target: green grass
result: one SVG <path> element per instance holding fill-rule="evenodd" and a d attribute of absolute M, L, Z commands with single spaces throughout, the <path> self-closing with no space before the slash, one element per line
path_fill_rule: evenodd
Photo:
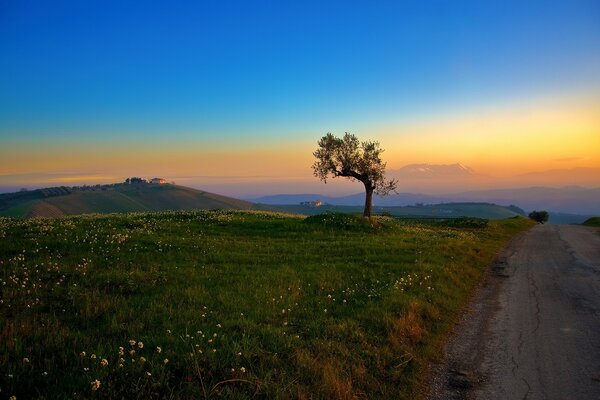
<path fill-rule="evenodd" d="M 35 204 L 39 200 L 25 200 L 27 201 L 20 202 L 6 209 L 0 211 L 0 217 L 21 217 L 27 214 Z"/>
<path fill-rule="evenodd" d="M 96 188 L 78 189 L 64 195 L 44 197 L 39 189 L 29 192 L 0 195 L 0 216 L 17 217 L 58 217 L 68 215 L 74 215 L 96 213 L 120 213 L 177 210 L 214 209 L 252 209 L 252 203 L 220 195 L 181 186 L 166 184 L 161 185 L 153 184 L 116 184 Z M 2 200 L 2 196 L 11 198 Z"/>
<path fill-rule="evenodd" d="M 78 191 L 66 196 L 51 197 L 43 200 L 58 208 L 66 215 L 74 215 L 88 213 L 138 212 L 151 211 L 174 210 L 207 209 L 215 208 L 228 209 L 250 209 L 251 204 L 243 201 L 180 186 L 165 185 L 137 184 L 135 185 L 119 185 L 108 190 L 96 190 Z"/>
<path fill-rule="evenodd" d="M 500 219 L 513 217 L 519 214 L 506 207 L 494 204 L 472 203 L 451 203 L 447 204 L 442 204 L 418 206 L 400 206 L 374 207 L 373 212 L 377 214 L 387 214 L 398 217 L 419 218 L 455 218 L 463 216 L 479 218 L 494 219 Z M 362 213 L 364 207 L 360 206 L 343 206 L 327 205 L 319 207 L 314 207 L 299 205 L 272 205 L 256 204 L 253 208 L 261 210 L 274 210 L 282 212 L 286 212 L 309 215 L 319 214 L 329 212 Z"/>
<path fill-rule="evenodd" d="M 84 216 L 59 219 L 0 219 L 0 397 L 49 399 L 276 398 L 413 398 L 421 393 L 427 363 L 438 358 L 443 340 L 490 261 L 511 236 L 533 225 L 528 219 L 516 218 L 458 227 L 380 217 L 370 224 L 358 216 L 332 214 L 308 218 L 274 213 L 223 211 Z M 92 386 L 97 379 L 101 386 L 95 391 Z"/>
<path fill-rule="evenodd" d="M 600 227 L 600 217 L 591 217 L 584 222 L 583 225 L 594 227 Z"/>

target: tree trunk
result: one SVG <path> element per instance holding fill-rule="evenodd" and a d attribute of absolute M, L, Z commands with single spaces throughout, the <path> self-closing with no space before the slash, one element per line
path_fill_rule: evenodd
<path fill-rule="evenodd" d="M 363 217 L 370 218 L 371 216 L 372 202 L 372 198 L 374 189 L 369 185 L 365 184 L 365 189 L 366 193 L 365 204 L 364 208 Z"/>

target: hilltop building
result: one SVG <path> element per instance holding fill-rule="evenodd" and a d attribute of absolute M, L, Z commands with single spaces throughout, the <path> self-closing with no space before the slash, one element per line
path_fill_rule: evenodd
<path fill-rule="evenodd" d="M 316 200 L 314 201 L 310 201 L 300 202 L 300 205 L 304 206 L 313 207 L 319 207 L 325 204 L 320 200 Z"/>
<path fill-rule="evenodd" d="M 137 177 L 126 178 L 125 183 L 128 184 L 150 183 L 153 184 L 166 184 L 168 183 L 166 179 L 162 178 L 155 178 L 149 179 Z"/>
<path fill-rule="evenodd" d="M 148 183 L 148 180 L 144 178 L 136 177 L 130 177 L 132 178 L 127 178 L 125 181 L 126 184 L 133 184 L 144 183 Z"/>

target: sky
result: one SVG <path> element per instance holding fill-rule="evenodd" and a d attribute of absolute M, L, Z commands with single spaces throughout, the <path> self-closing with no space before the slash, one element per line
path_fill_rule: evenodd
<path fill-rule="evenodd" d="M 238 196 L 297 192 L 349 193 L 361 187 L 334 181 L 324 185 L 311 175 L 312 153 L 319 138 L 329 131 L 340 135 L 348 131 L 363 139 L 380 140 L 389 170 L 416 163 L 467 164 L 490 185 L 516 183 L 515 177 L 534 172 L 600 168 L 600 1 L 405 1 L 251 1 L 139 2 L 117 1 L 0 1 L 0 189 L 116 182 L 128 176 L 160 176 L 184 184 Z M 600 179 L 583 183 L 600 186 Z M 544 184 L 564 184 L 551 179 Z"/>

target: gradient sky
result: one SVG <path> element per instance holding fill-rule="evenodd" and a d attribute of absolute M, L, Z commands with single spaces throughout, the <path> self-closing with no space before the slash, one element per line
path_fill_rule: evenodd
<path fill-rule="evenodd" d="M 346 131 L 382 142 L 389 168 L 397 168 L 410 163 L 464 163 L 479 172 L 504 178 L 533 171 L 580 167 L 600 168 L 600 1 L 457 2 L 453 1 L 426 2 L 322 1 L 317 2 L 245 1 L 152 2 L 102 1 L 0 1 L 0 186 L 15 186 L 110 182 L 132 175 L 163 176 L 233 194 L 294 191 L 320 187 L 311 176 L 311 154 L 319 137 L 329 131 L 340 134 Z"/>

